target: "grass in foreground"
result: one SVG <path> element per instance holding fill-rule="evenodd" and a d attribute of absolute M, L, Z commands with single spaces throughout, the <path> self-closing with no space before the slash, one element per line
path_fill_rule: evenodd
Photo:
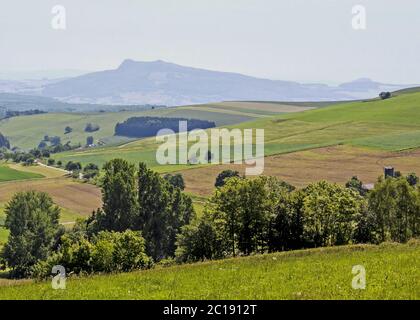
<path fill-rule="evenodd" d="M 16 282 L 4 281 L 0 293 L 0 299 L 416 299 L 420 299 L 419 271 L 420 241 L 412 241 L 408 244 L 386 244 L 379 246 L 361 245 L 305 250 L 263 255 L 155 269 L 124 274 L 67 279 L 67 290 L 53 290 L 50 283 Z M 362 265 L 366 268 L 367 285 L 365 290 L 356 290 L 351 287 L 353 265 Z"/>

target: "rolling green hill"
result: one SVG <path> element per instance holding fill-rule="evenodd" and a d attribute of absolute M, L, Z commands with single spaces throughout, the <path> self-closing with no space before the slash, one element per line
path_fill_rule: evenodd
<path fill-rule="evenodd" d="M 420 288 L 418 278 L 418 268 L 420 252 L 420 245 L 418 241 L 412 241 L 407 244 L 360 245 L 303 250 L 245 257 L 185 265 L 121 274 L 71 278 L 66 281 L 66 290 L 52 290 L 50 281 L 41 283 L 0 280 L 0 299 L 161 299 L 375 299 L 420 299 Z M 352 289 L 352 267 L 361 264 L 366 269 L 366 288 L 362 290 Z"/>
<path fill-rule="evenodd" d="M 310 107 L 282 104 L 262 103 L 225 103 L 169 108 L 161 108 L 144 111 L 133 111 L 86 113 L 52 113 L 17 117 L 0 120 L 0 132 L 7 136 L 12 146 L 16 146 L 23 149 L 29 149 L 38 146 L 45 135 L 61 137 L 62 144 L 68 142 L 84 145 L 88 136 L 93 136 L 96 141 L 101 140 L 107 145 L 114 145 L 133 140 L 125 137 L 114 137 L 114 129 L 116 124 L 134 116 L 152 116 L 194 118 L 213 121 L 219 126 L 230 125 L 253 120 L 275 114 L 290 112 L 297 112 L 308 109 Z M 92 133 L 84 132 L 85 125 L 90 122 L 100 125 L 100 130 Z M 64 135 L 64 129 L 68 125 L 74 130 L 70 133 Z"/>
<path fill-rule="evenodd" d="M 272 155 L 327 146 L 343 144 L 366 147 L 390 151 L 396 151 L 420 147 L 420 92 L 402 94 L 387 100 L 374 100 L 363 102 L 342 103 L 313 110 L 307 110 L 303 112 L 284 114 L 268 117 L 263 117 L 251 122 L 246 122 L 228 126 L 230 128 L 260 128 L 265 130 L 265 155 Z M 154 137 L 149 139 L 138 140 L 117 147 L 101 148 L 82 151 L 57 154 L 56 158 L 63 161 L 76 160 L 84 163 L 93 162 L 100 164 L 117 156 L 133 162 L 144 161 L 159 172 L 178 170 L 192 166 L 157 166 L 155 158 L 157 144 Z"/>

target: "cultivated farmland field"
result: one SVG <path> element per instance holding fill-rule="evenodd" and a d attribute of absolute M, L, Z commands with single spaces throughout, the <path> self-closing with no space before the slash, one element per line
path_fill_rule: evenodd
<path fill-rule="evenodd" d="M 420 243 L 414 240 L 407 244 L 359 245 L 313 249 L 261 255 L 162 268 L 115 275 L 71 278 L 66 281 L 66 290 L 52 290 L 50 282 L 36 283 L 29 281 L 16 281 L 0 280 L 0 299 L 176 299 L 293 299 L 297 300 L 308 299 L 420 299 L 419 271 Z M 363 265 L 366 270 L 367 281 L 365 290 L 354 290 L 351 285 L 353 276 L 352 270 L 353 265 Z"/>
<path fill-rule="evenodd" d="M 0 131 L 9 138 L 12 145 L 25 149 L 36 148 L 45 135 L 60 137 L 63 144 L 69 141 L 74 145 L 79 143 L 85 145 L 87 136 L 93 136 L 96 141 L 100 140 L 109 145 L 118 144 L 133 140 L 125 137 L 114 137 L 114 129 L 116 124 L 134 116 L 147 116 L 170 117 L 193 118 L 214 121 L 217 126 L 221 126 L 240 123 L 246 121 L 250 121 L 270 115 L 292 112 L 297 112 L 311 108 L 277 104 L 274 108 L 271 104 L 261 103 L 252 103 L 250 108 L 249 103 L 234 102 L 232 107 L 223 103 L 169 108 L 161 108 L 145 111 L 134 111 L 91 113 L 51 113 L 16 117 L 0 120 Z M 100 130 L 95 132 L 85 132 L 84 129 L 87 123 L 94 123 L 100 125 Z M 67 125 L 74 130 L 68 134 L 64 134 L 64 129 Z"/>
<path fill-rule="evenodd" d="M 78 182 L 66 176 L 63 170 L 36 165 L 37 166 L 25 166 L 9 163 L 0 168 L 6 168 L 20 174 L 28 175 L 31 177 L 36 177 L 36 179 L 17 181 L 8 181 L 0 183 L 0 208 L 4 206 L 13 196 L 17 192 L 33 190 L 37 191 L 46 192 L 51 195 L 55 203 L 63 209 L 62 214 L 62 222 L 70 222 L 75 221 L 75 218 L 88 215 L 102 205 L 101 196 L 101 192 L 99 188 L 91 184 Z"/>
<path fill-rule="evenodd" d="M 357 147 L 341 145 L 270 156 L 264 158 L 264 175 L 277 177 L 299 188 L 303 187 L 312 182 L 323 180 L 334 182 L 344 185 L 354 174 L 365 183 L 375 183 L 378 177 L 383 175 L 383 167 L 392 166 L 398 170 L 404 175 L 414 172 L 420 173 L 420 149 L 395 152 L 384 151 L 362 147 Z M 184 178 L 186 186 L 186 191 L 203 196 L 209 196 L 213 191 L 216 178 L 221 171 L 229 169 L 238 171 L 240 174 L 244 174 L 246 165 L 222 164 L 224 165 L 210 165 L 203 167 L 180 171 Z"/>
<path fill-rule="evenodd" d="M 75 212 L 84 215 L 88 215 L 101 206 L 101 193 L 99 188 L 90 184 L 72 181 L 72 179 L 62 177 L 58 178 L 44 179 L 21 182 L 11 182 L 4 184 L 0 184 L 0 203 L 5 203 L 10 200 L 14 193 L 21 191 L 26 191 L 33 190 L 45 192 L 49 193 L 56 204 L 63 208 L 67 209 L 71 212 Z"/>
<path fill-rule="evenodd" d="M 244 129 L 249 128 L 265 130 L 265 156 L 289 153 L 323 147 L 338 145 L 348 145 L 386 151 L 400 151 L 420 147 L 420 122 L 418 116 L 420 109 L 420 93 L 412 93 L 410 94 L 402 94 L 387 100 L 374 100 L 363 102 L 342 103 L 313 110 L 261 118 L 255 121 L 236 124 L 226 127 Z M 69 161 L 80 161 L 84 163 L 92 162 L 101 164 L 117 156 L 135 163 L 142 160 L 157 171 L 162 172 L 181 170 L 193 167 L 186 165 L 178 166 L 174 165 L 166 166 L 161 166 L 156 163 L 155 157 L 158 144 L 153 137 L 148 139 L 137 140 L 120 146 L 79 151 L 73 151 L 57 154 L 55 158 L 64 162 Z"/>

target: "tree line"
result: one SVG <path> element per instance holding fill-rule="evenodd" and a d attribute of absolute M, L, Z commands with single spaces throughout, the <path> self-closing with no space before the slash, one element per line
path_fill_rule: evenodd
<path fill-rule="evenodd" d="M 272 177 L 261 177 L 254 179 L 244 179 L 234 175 L 223 183 L 208 201 L 203 216 L 189 225 L 183 227 L 178 237 L 176 256 L 178 261 L 183 262 L 225 258 L 231 256 L 329 246 L 342 245 L 357 243 L 372 243 L 377 244 L 387 241 L 406 242 L 411 238 L 420 236 L 420 189 L 417 185 L 419 179 L 413 179 L 413 174 L 406 177 L 379 179 L 373 190 L 366 194 L 361 194 L 363 189 L 354 187 L 354 179 L 345 187 L 324 181 L 313 183 L 299 190 L 284 182 Z"/>
<path fill-rule="evenodd" d="M 5 225 L 10 231 L 10 235 L 1 255 L 4 267 L 10 268 L 13 277 L 45 277 L 50 275 L 52 266 L 63 265 L 68 272 L 83 273 L 128 271 L 136 269 L 150 268 L 154 263 L 172 261 L 181 263 L 224 258 L 241 255 L 358 243 L 380 243 L 386 241 L 406 242 L 411 238 L 420 236 L 420 189 L 416 175 L 394 178 L 380 178 L 372 191 L 365 193 L 360 181 L 355 177 L 344 186 L 323 181 L 313 183 L 302 189 L 297 189 L 293 186 L 276 178 L 263 176 L 252 179 L 245 179 L 235 172 L 222 172 L 216 182 L 218 186 L 205 205 L 204 213 L 199 217 L 195 214 L 191 197 L 181 191 L 185 186 L 181 175 L 167 175 L 162 177 L 142 163 L 136 166 L 121 159 L 115 159 L 106 163 L 103 168 L 104 173 L 101 181 L 103 206 L 86 219 L 79 220 L 71 231 L 65 230 L 59 223 L 59 210 L 48 195 L 32 191 L 16 194 L 5 208 L 6 218 Z"/>
<path fill-rule="evenodd" d="M 121 123 L 117 123 L 115 127 L 115 135 L 131 137 L 137 137 L 137 138 L 153 136 L 157 135 L 158 131 L 162 129 L 169 129 L 175 132 L 175 133 L 179 132 L 179 121 L 188 121 L 188 130 L 199 129 L 204 129 L 211 128 L 215 127 L 215 123 L 211 121 L 195 119 L 175 118 L 153 117 L 131 117 Z"/>

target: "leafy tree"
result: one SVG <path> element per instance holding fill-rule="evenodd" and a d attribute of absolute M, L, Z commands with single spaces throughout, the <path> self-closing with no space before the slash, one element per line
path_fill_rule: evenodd
<path fill-rule="evenodd" d="M 178 173 L 173 175 L 169 174 L 164 175 L 164 179 L 168 182 L 174 187 L 183 190 L 185 189 L 185 183 L 182 174 Z"/>
<path fill-rule="evenodd" d="M 239 178 L 240 176 L 238 171 L 234 171 L 229 169 L 227 170 L 225 170 L 220 173 L 219 174 L 216 179 L 215 186 L 216 187 L 221 187 L 225 184 L 225 180 L 226 180 L 233 177 L 237 177 Z"/>
<path fill-rule="evenodd" d="M 408 183 L 412 186 L 414 187 L 415 186 L 418 184 L 419 180 L 418 176 L 414 173 L 409 173 L 411 174 L 408 174 L 406 178 Z"/>
<path fill-rule="evenodd" d="M 278 201 L 276 195 L 280 190 L 287 190 L 282 182 L 274 178 L 260 177 L 256 179 L 248 180 L 234 177 L 227 180 L 225 185 L 217 189 L 207 205 L 206 210 L 213 215 L 214 219 L 220 221 L 220 226 L 224 235 L 226 244 L 229 249 L 228 253 L 234 256 L 239 252 L 247 254 L 259 251 L 264 251 L 268 247 L 271 222 L 275 214 L 275 208 Z"/>
<path fill-rule="evenodd" d="M 50 152 L 47 150 L 42 150 L 41 152 L 41 156 L 47 158 L 51 157 L 50 156 Z"/>
<path fill-rule="evenodd" d="M 30 166 L 34 164 L 35 160 L 33 157 L 29 157 L 31 158 L 27 158 L 24 163 L 25 166 Z"/>
<path fill-rule="evenodd" d="M 82 169 L 82 165 L 78 162 L 69 161 L 66 165 L 65 168 L 68 171 L 78 171 Z"/>
<path fill-rule="evenodd" d="M 54 205 L 53 201 L 46 193 L 30 191 L 15 194 L 5 208 L 6 217 L 5 226 L 11 231 L 7 242 L 4 248 L 3 256 L 7 264 L 12 270 L 12 276 L 17 277 L 27 277 L 31 271 L 31 267 L 40 260 L 45 260 L 50 254 L 56 241 L 57 236 L 62 232 L 59 226 L 60 209 Z"/>
<path fill-rule="evenodd" d="M 146 253 L 156 261 L 175 255 L 176 240 L 176 236 L 180 231 L 181 227 L 189 223 L 195 215 L 191 198 L 181 192 L 181 188 L 175 188 L 157 173 L 147 168 L 144 163 L 140 163 L 138 172 L 139 204 L 139 213 L 137 223 L 146 240 Z"/>
<path fill-rule="evenodd" d="M 265 187 L 266 182 L 265 178 L 251 180 L 239 179 L 241 186 L 239 192 L 241 207 L 240 220 L 239 239 L 238 247 L 240 251 L 248 255 L 254 252 L 264 252 L 266 248 L 266 233 L 268 229 L 268 224 L 270 217 L 273 213 L 272 207 L 268 195 L 268 191 Z"/>
<path fill-rule="evenodd" d="M 10 149 L 10 143 L 8 139 L 0 133 L 0 148 L 5 147 L 3 148 Z"/>
<path fill-rule="evenodd" d="M 83 178 L 86 179 L 91 179 L 99 175 L 99 168 L 96 164 L 90 163 L 83 168 Z"/>
<path fill-rule="evenodd" d="M 61 144 L 61 138 L 58 136 L 52 136 L 54 137 L 49 137 L 49 140 L 52 146 L 56 146 Z"/>
<path fill-rule="evenodd" d="M 35 158 L 40 158 L 42 155 L 41 151 L 37 149 L 32 149 L 34 150 L 30 150 L 30 154 Z"/>
<path fill-rule="evenodd" d="M 391 98 L 391 93 L 389 92 L 381 92 L 379 96 L 382 100 L 388 99 Z"/>
<path fill-rule="evenodd" d="M 366 202 L 362 207 L 361 213 L 356 221 L 357 226 L 354 235 L 354 241 L 357 243 L 379 243 L 377 235 L 377 228 L 375 215 L 368 207 Z"/>
<path fill-rule="evenodd" d="M 175 188 L 172 194 L 170 208 L 168 212 L 167 231 L 167 239 L 166 256 L 174 256 L 176 248 L 176 239 L 177 235 L 180 231 L 182 226 L 188 225 L 195 216 L 195 212 L 193 206 L 191 198 L 181 192 L 181 189 Z"/>
<path fill-rule="evenodd" d="M 325 181 L 311 184 L 305 188 L 306 195 L 303 201 L 303 222 L 304 226 L 303 231 L 303 236 L 307 245 L 312 247 L 328 246 L 346 244 L 352 240 L 357 226 L 355 222 L 361 213 L 363 202 L 363 198 L 354 191 L 349 189 L 344 188 L 336 184 L 332 184 Z"/>
<path fill-rule="evenodd" d="M 36 148 L 40 149 L 44 149 L 48 147 L 47 143 L 45 141 L 41 141 L 38 145 L 38 147 Z"/>
<path fill-rule="evenodd" d="M 143 234 L 146 240 L 146 252 L 155 260 L 159 260 L 166 257 L 165 247 L 167 246 L 167 242 L 165 238 L 167 236 L 166 227 L 168 223 L 169 213 L 168 213 L 171 196 L 169 192 L 168 183 L 155 172 L 147 168 L 144 163 L 140 163 L 139 166 L 138 178 L 139 196 L 139 222 L 143 231 Z"/>
<path fill-rule="evenodd" d="M 48 159 L 47 163 L 48 163 L 49 166 L 53 166 L 55 164 L 55 160 L 53 159 Z"/>
<path fill-rule="evenodd" d="M 69 126 L 66 126 L 64 132 L 66 134 L 70 133 L 74 130 Z"/>
<path fill-rule="evenodd" d="M 361 196 L 365 196 L 366 195 L 366 191 L 363 187 L 363 184 L 361 180 L 359 180 L 357 176 L 353 176 L 346 184 L 346 188 L 349 188 L 358 192 Z"/>
<path fill-rule="evenodd" d="M 221 227 L 225 243 L 229 249 L 229 253 L 235 256 L 237 253 L 237 249 L 239 240 L 241 207 L 239 189 L 240 191 L 240 185 L 241 179 L 234 177 L 227 180 L 226 184 L 216 190 L 214 194 L 208 202 L 205 209 L 215 217 L 213 218 L 222 221 Z"/>
<path fill-rule="evenodd" d="M 138 196 L 136 184 L 136 173 L 135 166 L 122 159 L 114 159 L 104 164 L 104 177 L 102 183 L 102 194 L 103 206 L 102 210 L 97 213 L 96 221 L 98 230 L 123 231 L 132 228 L 138 209 L 137 200 Z"/>
<path fill-rule="evenodd" d="M 115 244 L 113 255 L 114 264 L 117 271 L 122 271 L 126 272 L 131 271 L 137 269 L 142 269 L 146 268 L 150 265 L 150 261 L 145 252 L 145 241 L 141 235 L 141 233 L 128 230 L 119 235 Z"/>
<path fill-rule="evenodd" d="M 84 168 L 83 170 L 85 171 L 92 170 L 99 170 L 99 168 L 96 164 L 92 163 L 88 163 Z"/>
<path fill-rule="evenodd" d="M 417 204 L 418 198 L 418 191 L 414 188 L 403 178 L 397 179 L 383 179 L 379 180 L 374 189 L 370 194 L 369 199 L 369 208 L 374 215 L 374 221 L 376 228 L 375 232 L 378 242 L 389 241 L 394 241 L 405 242 L 410 238 L 419 235 L 419 229 L 420 209 Z"/>
<path fill-rule="evenodd" d="M 176 259 L 180 262 L 191 262 L 215 259 L 219 259 L 224 257 L 227 249 L 223 237 L 218 230 L 217 223 L 209 215 L 205 214 L 201 219 L 190 224 L 183 226 L 180 233 L 178 234 L 177 239 Z"/>
<path fill-rule="evenodd" d="M 85 132 L 94 132 L 100 130 L 100 126 L 96 124 L 91 123 L 87 123 L 85 128 Z"/>
<path fill-rule="evenodd" d="M 291 192 L 291 190 L 284 189 L 277 192 L 278 201 L 276 208 L 276 213 L 270 222 L 269 245 L 270 251 L 278 251 L 299 249 L 304 247 L 303 234 L 303 202 L 305 194 L 302 190 Z"/>

